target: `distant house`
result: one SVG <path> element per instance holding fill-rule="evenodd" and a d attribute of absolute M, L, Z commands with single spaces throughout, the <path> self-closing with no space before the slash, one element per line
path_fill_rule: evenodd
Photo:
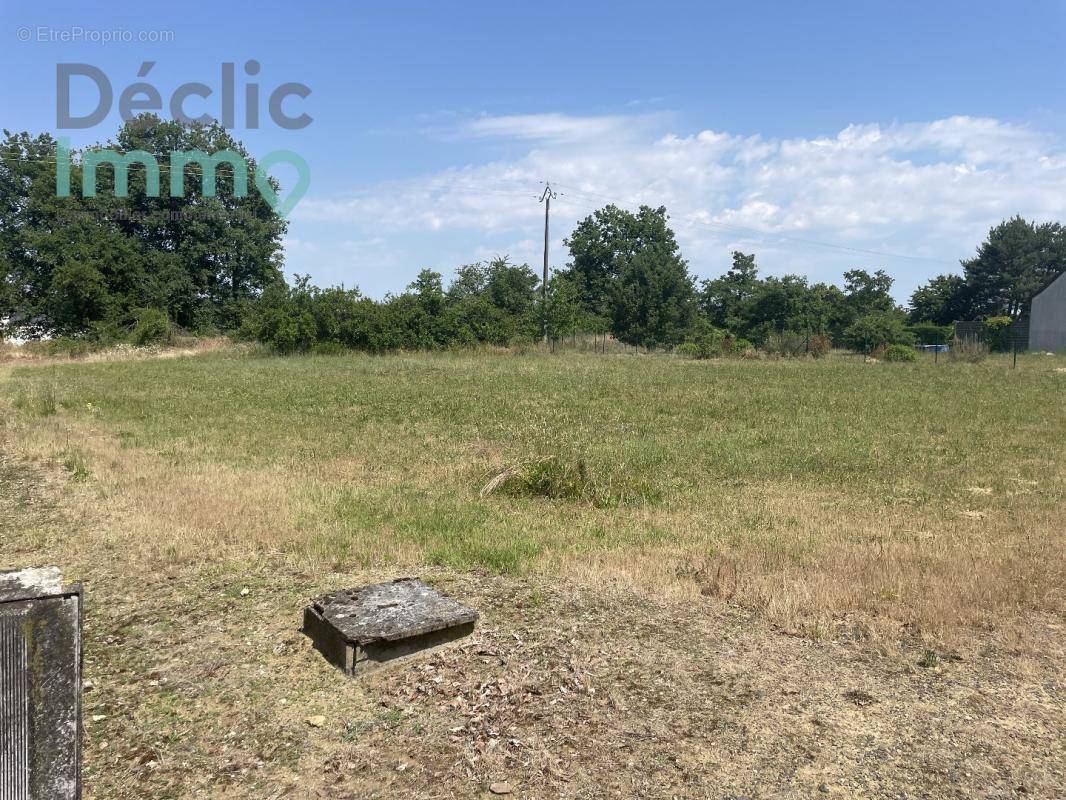
<path fill-rule="evenodd" d="M 1029 336 L 1029 348 L 1035 350 L 1057 352 L 1066 350 L 1066 272 L 1063 272 L 1044 289 L 1033 298 L 1031 306 Z"/>

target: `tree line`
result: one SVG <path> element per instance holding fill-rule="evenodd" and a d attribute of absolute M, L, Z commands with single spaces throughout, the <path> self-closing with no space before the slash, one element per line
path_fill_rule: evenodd
<path fill-rule="evenodd" d="M 83 168 L 75 153 L 70 169 L 70 195 L 63 197 L 57 193 L 57 141 L 49 135 L 5 132 L 0 151 L 0 318 L 7 333 L 28 337 L 93 337 L 102 340 L 123 338 L 144 309 L 158 310 L 177 326 L 193 332 L 225 331 L 238 326 L 250 302 L 256 302 L 266 288 L 282 281 L 282 238 L 287 226 L 257 191 L 237 196 L 230 166 L 219 167 L 213 197 L 203 191 L 201 174 L 193 164 L 184 173 L 184 196 L 151 196 L 146 190 L 146 171 L 135 164 L 129 171 L 128 189 L 116 196 L 114 170 L 109 166 L 97 170 L 95 197 L 82 197 Z M 219 124 L 188 126 L 145 114 L 124 124 L 113 140 L 94 146 L 126 153 L 137 150 L 164 157 L 173 151 L 198 150 L 210 153 L 228 149 L 240 154 L 254 172 L 255 160 Z M 170 186 L 170 174 L 163 174 L 163 186 Z"/>
<path fill-rule="evenodd" d="M 960 319 L 1024 317 L 1032 296 L 1066 267 L 1066 236 L 1060 224 L 1009 219 L 992 229 L 974 258 L 962 262 L 962 275 L 939 275 L 915 291 L 905 309 L 892 299 L 893 280 L 884 270 L 849 269 L 839 286 L 796 275 L 760 276 L 754 254 L 733 252 L 730 270 L 716 278 L 697 281 L 683 257 L 664 207 L 641 206 L 635 213 L 609 204 L 581 220 L 566 240 L 569 262 L 543 286 L 535 270 L 502 257 L 459 267 L 446 286 L 442 274 L 426 268 L 405 290 L 378 301 L 353 289 L 315 287 L 307 276 L 284 281 L 281 241 L 287 225 L 257 192 L 235 197 L 233 172 L 219 165 L 217 192 L 205 192 L 198 171 L 187 170 L 181 196 L 149 196 L 144 171 L 130 170 L 127 192 L 116 193 L 112 168 L 100 169 L 96 196 L 81 197 L 82 168 L 77 157 L 72 161 L 70 197 L 56 196 L 56 142 L 49 136 L 5 132 L 0 149 L 0 316 L 3 333 L 27 337 L 72 337 L 105 343 L 132 338 L 138 342 L 163 337 L 174 327 L 196 334 L 225 333 L 262 342 L 284 352 L 349 348 L 378 352 L 490 344 L 505 345 L 583 333 L 610 334 L 621 342 L 647 348 L 678 348 L 697 356 L 721 355 L 757 347 L 788 354 L 820 354 L 834 344 L 868 352 L 885 344 L 940 343 L 950 337 L 950 324 Z M 145 114 L 124 124 L 107 148 L 164 155 L 175 150 L 236 151 L 256 168 L 250 155 L 218 125 L 184 125 Z"/>

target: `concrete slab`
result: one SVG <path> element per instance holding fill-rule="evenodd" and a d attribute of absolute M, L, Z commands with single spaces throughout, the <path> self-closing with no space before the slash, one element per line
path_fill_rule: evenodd
<path fill-rule="evenodd" d="M 303 629 L 326 659 L 350 675 L 358 674 L 390 662 L 409 657 L 461 638 L 471 633 L 478 618 L 477 612 L 442 594 L 434 588 L 415 578 L 402 579 L 334 592 L 317 599 L 305 609 Z"/>

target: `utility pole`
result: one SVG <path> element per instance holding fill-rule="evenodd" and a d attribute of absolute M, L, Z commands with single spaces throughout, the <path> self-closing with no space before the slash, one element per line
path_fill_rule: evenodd
<path fill-rule="evenodd" d="M 546 183 L 540 201 L 545 203 L 544 237 L 542 295 L 542 307 L 543 337 L 546 345 L 548 341 L 547 296 L 547 285 L 549 277 L 549 225 L 550 201 L 558 195 L 551 189 L 550 183 Z"/>

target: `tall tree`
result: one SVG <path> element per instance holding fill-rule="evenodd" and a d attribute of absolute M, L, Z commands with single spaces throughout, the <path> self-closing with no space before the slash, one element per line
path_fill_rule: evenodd
<path fill-rule="evenodd" d="M 704 280 L 701 285 L 700 302 L 701 308 L 715 326 L 732 331 L 745 331 L 750 321 L 749 304 L 759 288 L 758 270 L 755 261 L 755 255 L 734 251 L 732 255 L 732 266 L 724 275 L 716 279 Z"/>
<path fill-rule="evenodd" d="M 979 247 L 976 257 L 962 262 L 966 283 L 972 293 L 973 311 L 976 316 L 1009 316 L 1016 319 L 1027 314 L 1032 297 L 1066 268 L 1066 231 L 1060 223 L 1050 222 L 1038 224 L 1016 216 L 991 229 L 986 240 Z"/>
<path fill-rule="evenodd" d="M 897 307 L 890 293 L 894 280 L 883 270 L 878 270 L 872 274 L 862 269 L 853 269 L 844 272 L 845 290 L 845 302 L 857 316 L 884 313 L 895 311 Z"/>
<path fill-rule="evenodd" d="M 488 280 L 487 269 L 480 261 L 458 267 L 454 278 L 449 286 L 447 293 L 449 304 L 480 296 L 484 290 Z"/>
<path fill-rule="evenodd" d="M 157 156 L 161 179 L 159 192 L 149 190 L 147 169 L 140 162 L 129 169 L 128 194 L 116 197 L 114 167 L 101 165 L 96 171 L 96 196 L 82 196 L 83 164 L 77 153 L 71 155 L 69 196 L 57 196 L 57 143 L 49 136 L 5 133 L 0 148 L 0 265 L 4 287 L 0 291 L 0 320 L 24 335 L 73 334 L 128 325 L 137 308 L 158 308 L 183 327 L 199 330 L 234 327 L 244 304 L 281 279 L 281 238 L 287 226 L 254 187 L 243 198 L 235 192 L 233 169 L 225 164 L 218 169 L 218 188 L 213 197 L 202 191 L 201 166 L 195 163 L 185 171 L 183 196 L 170 196 L 170 153 L 175 150 L 232 151 L 246 161 L 251 176 L 256 166 L 242 146 L 218 125 L 184 125 L 145 115 L 128 121 L 106 147 L 123 153 L 138 149 Z"/>
<path fill-rule="evenodd" d="M 511 264 L 507 256 L 498 256 L 488 264 L 484 292 L 487 298 L 494 306 L 515 317 L 522 317 L 532 315 L 536 299 L 536 290 L 541 280 L 527 264 L 517 265 Z"/>
<path fill-rule="evenodd" d="M 911 295 L 908 315 L 911 322 L 930 322 L 940 325 L 949 325 L 956 321 L 972 318 L 973 293 L 963 276 L 949 274 L 934 277 L 927 283 L 918 287 Z"/>
<path fill-rule="evenodd" d="M 566 242 L 570 250 L 571 260 L 565 272 L 578 288 L 586 316 L 609 320 L 612 333 L 622 341 L 651 346 L 677 343 L 683 337 L 682 329 L 691 317 L 694 294 L 693 283 L 673 232 L 668 226 L 666 209 L 643 206 L 635 213 L 609 205 L 581 221 Z"/>
<path fill-rule="evenodd" d="M 420 271 L 415 280 L 407 286 L 407 291 L 417 299 L 423 310 L 429 316 L 439 316 L 443 309 L 445 300 L 441 273 L 427 268 Z"/>
<path fill-rule="evenodd" d="M 642 248 L 622 267 L 613 292 L 611 321 L 613 334 L 622 342 L 649 347 L 671 346 L 682 342 L 693 318 L 695 293 L 692 278 L 688 272 L 686 262 L 679 256 L 675 243 L 672 248 L 662 241 Z"/>
<path fill-rule="evenodd" d="M 556 273 L 549 280 L 547 296 L 547 306 L 545 312 L 545 322 L 549 338 L 554 341 L 581 330 L 583 312 L 579 290 L 574 281 L 566 273 Z"/>

